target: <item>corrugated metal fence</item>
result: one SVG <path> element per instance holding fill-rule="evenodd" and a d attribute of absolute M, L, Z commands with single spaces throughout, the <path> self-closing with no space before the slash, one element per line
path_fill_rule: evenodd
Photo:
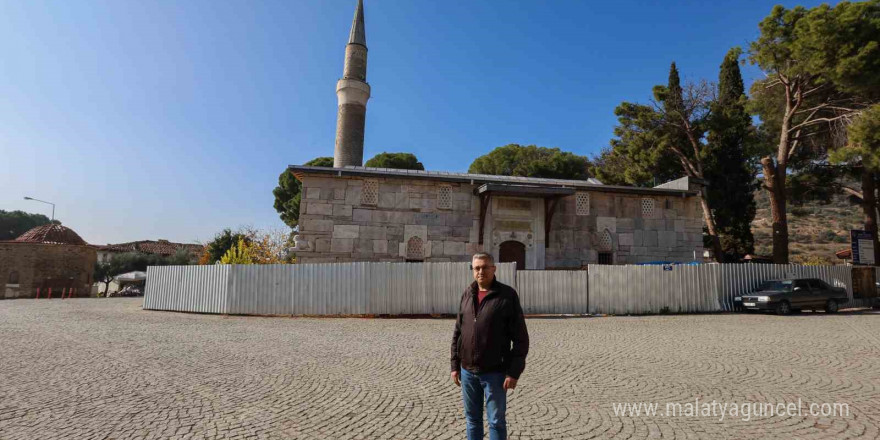
<path fill-rule="evenodd" d="M 229 313 L 228 303 L 231 279 L 229 275 L 235 266 L 225 265 L 212 265 L 208 266 L 148 266 L 143 309 L 164 310 L 224 314 Z"/>
<path fill-rule="evenodd" d="M 516 287 L 524 312 L 528 314 L 588 314 L 589 296 L 589 279 L 587 271 L 543 271 L 530 270 L 516 272 Z"/>
<path fill-rule="evenodd" d="M 231 314 L 277 315 L 412 314 L 456 314 L 461 291 L 473 280 L 468 263 L 363 263 L 283 265 L 234 265 L 149 267 L 144 303 L 144 309 Z M 868 305 L 870 300 L 852 299 L 852 266 L 814 266 L 743 264 L 684 266 L 625 266 L 589 265 L 587 271 L 516 271 L 513 263 L 501 263 L 496 274 L 499 280 L 518 289 L 524 311 L 529 314 L 573 314 L 596 313 L 619 314 L 731 311 L 734 297 L 753 291 L 764 280 L 787 277 L 817 277 L 832 285 L 846 288 L 851 301 L 841 307 L 859 307 Z"/>
<path fill-rule="evenodd" d="M 588 268 L 591 299 L 589 308 L 591 313 L 625 314 L 630 313 L 689 312 L 703 312 L 720 310 L 718 298 L 719 265 L 685 266 L 672 266 L 672 270 L 666 270 L 661 266 L 625 266 L 591 265 Z"/>
<path fill-rule="evenodd" d="M 283 315 L 407 314 L 456 314 L 461 293 L 473 280 L 468 263 L 363 263 L 277 265 L 233 265 L 148 267 L 144 303 L 144 309 L 230 314 Z M 515 263 L 498 264 L 496 276 L 502 282 L 515 285 Z"/>

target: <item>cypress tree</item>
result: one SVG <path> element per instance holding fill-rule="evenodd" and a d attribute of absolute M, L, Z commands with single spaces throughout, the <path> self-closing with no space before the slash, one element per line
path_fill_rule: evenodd
<path fill-rule="evenodd" d="M 725 57 L 720 67 L 717 101 L 712 104 L 704 170 L 708 188 L 710 207 L 714 215 L 724 254 L 725 261 L 735 261 L 748 253 L 754 253 L 754 239 L 751 229 L 751 224 L 757 212 L 753 194 L 755 187 L 753 170 L 749 163 L 748 146 L 751 134 L 751 119 L 745 109 L 744 87 L 738 61 L 742 51 L 738 48 L 732 48 Z"/>
<path fill-rule="evenodd" d="M 700 90 L 701 85 L 689 85 L 687 93 L 682 87 L 676 64 L 672 62 L 667 87 L 654 86 L 655 99 L 662 102 L 662 117 L 665 128 L 662 143 L 666 144 L 666 148 L 677 155 L 686 175 L 694 178 L 705 179 L 704 163 L 707 153 L 706 147 L 702 140 L 705 132 L 707 109 L 711 105 Z M 712 196 L 704 186 L 698 196 L 705 224 L 704 244 L 710 249 L 716 262 L 723 262 L 724 254 L 710 202 Z"/>
<path fill-rule="evenodd" d="M 663 101 L 666 113 L 669 115 L 680 116 L 684 113 L 683 92 L 680 83 L 680 77 L 675 62 L 672 62 L 670 68 L 668 82 Z"/>

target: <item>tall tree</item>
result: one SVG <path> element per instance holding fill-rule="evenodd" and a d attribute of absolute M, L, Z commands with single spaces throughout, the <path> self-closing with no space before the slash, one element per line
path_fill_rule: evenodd
<path fill-rule="evenodd" d="M 422 163 L 418 161 L 417 157 L 411 153 L 392 153 L 384 152 L 374 156 L 364 164 L 366 167 L 399 169 L 416 170 L 424 170 L 424 167 Z"/>
<path fill-rule="evenodd" d="M 707 190 L 709 205 L 716 223 L 724 260 L 730 262 L 737 261 L 743 256 L 754 252 L 754 238 L 750 229 L 756 213 L 754 173 L 749 157 L 752 122 L 745 108 L 746 100 L 744 86 L 739 66 L 739 58 L 742 52 L 739 47 L 730 49 L 720 67 L 717 99 L 711 104 L 704 164 L 704 172 L 708 185 Z"/>
<path fill-rule="evenodd" d="M 487 154 L 476 158 L 470 166 L 468 172 L 474 174 L 482 174 L 566 179 L 579 180 L 585 180 L 589 178 L 589 160 L 585 157 L 562 151 L 558 148 L 538 147 L 534 145 L 524 146 L 517 144 L 511 144 L 496 148 Z"/>
<path fill-rule="evenodd" d="M 863 210 L 865 229 L 873 234 L 875 262 L 880 262 L 880 241 L 877 236 L 878 228 L 878 180 L 880 180 L 880 104 L 875 104 L 859 114 L 848 130 L 848 144 L 844 147 L 833 151 L 830 160 L 834 163 L 851 165 L 858 169 L 861 179 L 861 188 L 844 187 L 843 189 L 857 200 Z"/>
<path fill-rule="evenodd" d="M 655 87 L 655 98 L 662 104 L 658 109 L 661 116 L 660 120 L 665 128 L 664 140 L 661 144 L 679 160 L 686 175 L 699 179 L 705 179 L 703 163 L 709 153 L 702 140 L 710 113 L 710 105 L 713 93 L 711 86 L 704 82 L 687 84 L 686 88 L 682 88 L 677 68 L 673 61 L 670 68 L 669 80 L 666 88 Z M 703 217 L 708 236 L 708 240 L 713 252 L 713 258 L 717 261 L 722 261 L 723 254 L 714 218 L 709 203 L 708 190 L 704 185 L 698 195 L 703 212 Z"/>
<path fill-rule="evenodd" d="M 613 164 L 612 172 L 616 169 L 624 170 L 624 182 L 640 185 L 650 184 L 652 179 L 659 177 L 666 181 L 684 174 L 697 179 L 705 179 L 703 165 L 708 151 L 703 140 L 710 111 L 710 104 L 715 90 L 706 82 L 688 83 L 683 87 L 674 61 L 671 66 L 667 85 L 653 87 L 654 100 L 651 105 L 646 105 L 624 102 L 614 109 L 620 123 L 615 129 L 616 138 L 611 140 L 611 151 L 605 150 L 599 158 Z M 709 196 L 704 186 L 698 196 L 703 212 L 703 216 L 714 258 L 721 262 L 722 253 L 713 215 L 708 203 Z M 603 177 L 603 171 L 597 169 L 597 174 Z"/>
<path fill-rule="evenodd" d="M 281 220 L 286 224 L 292 228 L 297 227 L 299 216 L 299 209 L 301 201 L 302 184 L 286 169 L 279 176 L 279 185 L 272 191 L 275 198 L 273 206 L 280 215 Z M 304 166 L 333 167 L 333 157 L 319 157 L 305 163 Z M 224 254 L 220 254 L 214 261 L 218 260 Z"/>
<path fill-rule="evenodd" d="M 632 185 L 642 187 L 651 187 L 680 177 L 682 172 L 680 163 L 675 157 L 660 147 L 662 132 L 659 113 L 651 106 L 623 102 L 614 110 L 619 123 L 614 129 L 615 138 L 610 141 L 610 147 L 602 150 L 599 156 L 594 158 L 591 170 L 594 176 L 605 184 L 620 185 Z"/>
<path fill-rule="evenodd" d="M 823 151 L 845 142 L 845 127 L 859 111 L 871 103 L 880 89 L 880 46 L 877 41 L 880 30 L 880 0 L 857 3 L 842 2 L 834 7 L 823 5 L 810 9 L 798 7 L 789 10 L 777 5 L 760 24 L 760 37 L 750 45 L 749 60 L 767 73 L 767 78 L 753 83 L 750 108 L 761 117 L 761 133 L 768 139 L 774 139 L 760 161 L 763 174 L 763 186 L 769 195 L 773 229 L 773 257 L 775 263 L 788 263 L 787 182 L 790 163 L 799 158 L 803 162 L 810 162 L 809 153 L 815 149 Z"/>
<path fill-rule="evenodd" d="M 8 212 L 10 211 L 0 210 L 0 241 L 5 240 L 13 240 L 29 230 L 35 227 L 50 223 L 50 219 L 46 216 L 41 214 L 35 214 L 27 213 L 19 210 Z"/>

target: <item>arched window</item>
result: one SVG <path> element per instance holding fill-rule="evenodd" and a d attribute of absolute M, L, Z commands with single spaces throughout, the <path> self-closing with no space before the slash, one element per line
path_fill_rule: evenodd
<path fill-rule="evenodd" d="M 602 232 L 599 238 L 599 251 L 608 252 L 613 250 L 613 243 L 611 233 L 607 229 Z"/>
<path fill-rule="evenodd" d="M 424 244 L 423 240 L 419 237 L 414 237 L 410 238 L 407 242 L 406 247 L 406 260 L 424 260 Z"/>
<path fill-rule="evenodd" d="M 19 272 L 14 270 L 9 273 L 9 276 L 7 284 L 19 284 Z"/>

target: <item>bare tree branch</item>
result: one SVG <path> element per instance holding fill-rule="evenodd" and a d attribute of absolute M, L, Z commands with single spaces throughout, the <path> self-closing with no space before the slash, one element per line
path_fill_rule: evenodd
<path fill-rule="evenodd" d="M 809 119 L 789 129 L 789 131 L 798 130 L 802 128 L 824 122 L 831 123 L 840 120 L 844 120 L 849 118 L 852 116 L 849 114 L 842 114 L 835 117 L 825 118 L 818 118 L 810 120 Z"/>
<path fill-rule="evenodd" d="M 861 200 L 864 200 L 864 195 L 862 191 L 853 188 L 845 185 L 841 187 L 843 191 Z"/>

